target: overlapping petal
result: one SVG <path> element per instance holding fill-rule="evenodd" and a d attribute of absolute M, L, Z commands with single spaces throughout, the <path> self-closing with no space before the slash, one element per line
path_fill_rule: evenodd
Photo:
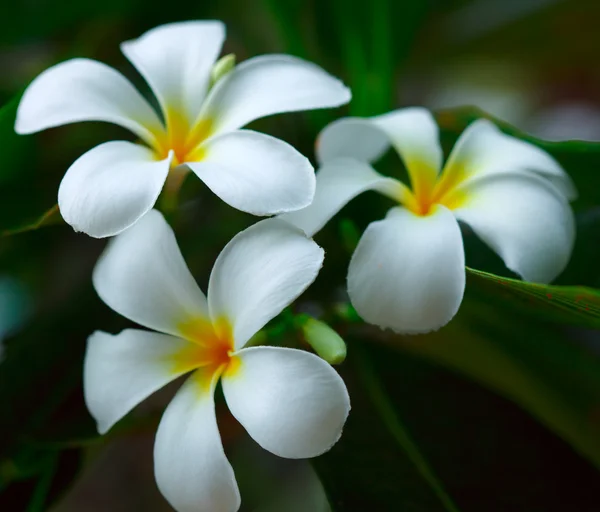
<path fill-rule="evenodd" d="M 429 110 L 419 107 L 410 107 L 372 118 L 372 122 L 386 133 L 394 147 L 404 162 L 413 181 L 419 174 L 426 173 L 429 179 L 435 179 L 441 168 L 443 156 L 442 149 L 439 142 L 439 130 L 435 120 Z"/>
<path fill-rule="evenodd" d="M 233 471 L 224 453 L 216 420 L 213 394 L 218 375 L 208 375 L 199 369 L 184 384 L 167 408 L 161 420 L 156 437 L 154 452 L 155 477 L 160 491 L 178 512 L 236 512 L 240 505 L 240 497 Z"/>
<path fill-rule="evenodd" d="M 298 229 L 279 219 L 267 219 L 256 224 L 235 236 L 227 245 L 217 258 L 210 277 L 208 292 L 210 315 L 214 322 L 224 318 L 230 322 L 236 348 L 242 347 L 255 333 L 293 301 L 313 282 L 322 266 L 324 251 Z"/>
<path fill-rule="evenodd" d="M 463 297 L 465 282 L 464 253 L 462 239 L 459 227 L 451 212 L 442 206 L 438 206 L 427 216 L 419 216 L 403 208 L 393 208 L 384 220 L 370 224 L 365 231 L 351 259 L 348 276 L 348 290 L 352 303 L 358 312 L 367 322 L 404 333 L 426 332 L 437 329 L 446 324 L 457 312 Z"/>
<path fill-rule="evenodd" d="M 429 172 L 435 177 L 440 170 L 443 156 L 439 140 L 439 129 L 429 110 L 419 107 L 412 107 L 394 111 L 386 114 L 370 118 L 344 118 L 330 124 L 320 133 L 317 145 L 317 155 L 320 162 L 325 163 L 339 157 L 349 157 L 370 162 L 377 160 L 392 144 L 402 158 L 407 168 Z"/>
<path fill-rule="evenodd" d="M 185 116 L 189 124 L 195 120 L 208 90 L 211 69 L 219 54 L 225 37 L 225 25 L 218 21 L 187 21 L 162 25 L 151 30 L 136 39 L 122 43 L 121 48 L 125 55 L 144 77 L 151 87 L 159 102 L 166 118 L 174 111 Z"/>
<path fill-rule="evenodd" d="M 127 79 L 114 69 L 99 62 L 87 59 L 72 59 L 47 69 L 33 80 L 26 90 L 19 104 L 15 126 L 16 132 L 22 134 L 34 133 L 45 129 L 81 121 L 106 121 L 125 127 L 150 144 L 154 141 L 154 134 L 163 131 L 162 123 L 152 108 Z"/>
<path fill-rule="evenodd" d="M 415 197 L 420 201 L 426 201 L 429 197 L 441 168 L 443 155 L 439 140 L 439 130 L 433 117 L 427 109 L 415 107 L 398 110 L 379 116 L 362 120 L 355 118 L 343 119 L 330 125 L 320 134 L 317 146 L 318 159 L 322 162 L 328 162 L 335 158 L 350 157 L 370 162 L 380 157 L 391 144 L 402 159 L 408 172 Z"/>
<path fill-rule="evenodd" d="M 167 335 L 138 330 L 128 329 L 116 335 L 98 331 L 89 336 L 84 366 L 84 389 L 86 405 L 97 423 L 99 433 L 104 434 L 120 419 L 135 406 L 156 391 L 190 369 L 182 365 L 177 365 L 176 355 L 188 345 L 187 341 Z"/>
<path fill-rule="evenodd" d="M 521 172 L 528 174 L 532 172 L 540 175 L 552 182 L 569 200 L 575 199 L 577 195 L 573 182 L 553 157 L 546 152 L 534 145 L 502 133 L 494 124 L 487 120 L 481 119 L 472 123 L 461 135 L 450 155 L 443 174 L 453 177 L 453 181 L 466 183 L 497 174 Z"/>
<path fill-rule="evenodd" d="M 310 204 L 314 196 L 315 186 L 314 170 L 309 161 L 290 145 L 271 136 L 248 130 L 238 130 L 210 138 L 202 147 L 206 155 L 200 162 L 186 162 L 192 171 L 218 196 L 233 207 L 255 215 L 271 215 L 300 209 Z"/>
<path fill-rule="evenodd" d="M 575 236 L 575 224 L 573 214 L 566 199 L 554 186 L 535 174 L 503 173 L 473 182 L 462 189 L 466 199 L 463 206 L 454 211 L 457 218 L 467 223 L 478 235 L 487 244 L 502 257 L 507 267 L 529 281 L 545 283 L 550 282 L 564 269 L 571 255 Z"/>
<path fill-rule="evenodd" d="M 315 147 L 317 159 L 320 164 L 325 164 L 340 158 L 350 158 L 371 163 L 376 161 L 389 149 L 391 142 L 385 132 L 373 123 L 371 118 L 346 117 L 334 121 L 325 127 L 318 136 Z"/>
<path fill-rule="evenodd" d="M 349 397 L 344 382 L 332 367 L 316 355 L 293 349 L 270 347 L 257 347 L 240 350 L 236 356 L 239 360 L 239 366 L 234 373 L 223 377 L 223 389 L 227 403 L 232 413 L 262 447 L 279 456 L 290 458 L 305 458 L 317 456 L 326 451 L 338 440 L 350 409 Z"/>
<path fill-rule="evenodd" d="M 316 180 L 317 184 L 313 202 L 307 207 L 300 210 L 282 215 L 279 217 L 302 229 L 308 236 L 312 236 L 317 232 L 340 210 L 355 197 L 368 190 L 374 190 L 401 202 L 407 192 L 407 187 L 397 180 L 380 175 L 368 164 L 357 160 L 346 158 L 338 158 L 323 165 L 317 173 Z"/>
<path fill-rule="evenodd" d="M 219 133 L 234 130 L 243 126 L 254 120 L 273 114 L 340 106 L 350 101 L 351 94 L 348 88 L 340 81 L 327 73 L 317 65 L 289 55 L 265 55 L 246 60 L 240 64 L 211 90 L 202 111 L 201 117 L 215 120 L 215 131 Z"/>
<path fill-rule="evenodd" d="M 99 238 L 115 235 L 132 225 L 153 207 L 162 189 L 168 174 L 171 160 L 171 153 L 166 159 L 157 161 L 152 151 L 144 146 L 124 141 L 112 141 L 100 145 L 90 150 L 76 160 L 67 171 L 60 185 L 58 199 L 61 215 L 76 231 L 81 231 L 91 236 Z"/>
<path fill-rule="evenodd" d="M 107 305 L 120 314 L 142 325 L 164 333 L 185 337 L 185 326 L 191 319 L 208 319 L 208 308 L 206 299 L 188 269 L 177 245 L 173 232 L 159 212 L 153 209 L 134 226 L 111 241 L 97 264 L 93 274 L 93 282 L 98 295 Z"/>

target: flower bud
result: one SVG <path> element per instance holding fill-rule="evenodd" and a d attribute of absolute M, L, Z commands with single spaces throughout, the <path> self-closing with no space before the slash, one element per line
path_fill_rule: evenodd
<path fill-rule="evenodd" d="M 298 319 L 305 339 L 320 357 L 331 364 L 339 364 L 343 362 L 346 356 L 346 345 L 344 341 L 335 330 L 325 323 L 315 319 L 306 315 L 302 315 L 302 317 Z"/>
<path fill-rule="evenodd" d="M 235 68 L 236 60 L 235 54 L 232 53 L 224 56 L 217 61 L 214 65 L 211 71 L 211 86 L 215 84 L 223 77 Z"/>

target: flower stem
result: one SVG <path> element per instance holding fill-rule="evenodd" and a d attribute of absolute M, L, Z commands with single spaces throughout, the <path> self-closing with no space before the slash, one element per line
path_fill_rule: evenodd
<path fill-rule="evenodd" d="M 160 201 L 161 210 L 165 213 L 171 213 L 177 209 L 179 192 L 185 178 L 190 170 L 183 166 L 179 166 L 170 170 L 162 192 L 161 194 Z"/>

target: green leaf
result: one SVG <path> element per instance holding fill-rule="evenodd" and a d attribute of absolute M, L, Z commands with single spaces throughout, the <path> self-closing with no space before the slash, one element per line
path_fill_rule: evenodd
<path fill-rule="evenodd" d="M 598 430 L 588 429 L 593 422 L 593 396 L 600 388 L 588 379 L 592 374 L 571 353 L 554 346 L 558 338 L 544 339 L 530 348 L 520 337 L 521 350 L 502 351 L 506 329 L 496 335 L 496 325 L 488 332 L 475 321 L 483 311 L 473 311 L 456 327 L 426 336 L 402 337 L 378 329 L 361 326 L 348 336 L 348 360 L 339 368 L 351 395 L 352 409 L 340 440 L 328 453 L 313 461 L 335 512 L 355 512 L 367 510 L 400 510 L 410 512 L 445 512 L 449 510 L 499 512 L 564 511 L 564 503 L 569 503 L 573 510 L 592 512 L 597 470 L 560 438 L 568 431 L 588 437 L 576 446 L 580 452 L 598 445 Z M 539 350 L 543 341 L 553 353 L 552 364 L 569 359 L 573 369 L 554 369 Z M 527 411 L 532 411 L 541 423 L 531 418 Z M 564 474 L 570 474 L 569 482 L 565 482 Z"/>
<path fill-rule="evenodd" d="M 524 310 L 507 306 L 499 308 L 495 303 L 483 299 L 467 287 L 467 293 L 457 317 L 442 330 L 419 337 L 416 341 L 410 337 L 395 336 L 387 338 L 387 342 L 443 365 L 461 374 L 515 402 L 574 447 L 578 452 L 600 468 L 600 423 L 597 412 L 600 402 L 600 359 L 582 344 L 573 342 L 566 332 L 555 324 L 537 322 Z"/>
<path fill-rule="evenodd" d="M 478 270 L 467 268 L 468 286 L 471 291 L 482 295 L 483 299 L 503 303 L 511 308 L 516 308 L 523 312 L 549 321 L 569 324 L 587 328 L 600 328 L 600 291 L 595 289 L 582 286 L 565 286 L 545 285 L 499 276 Z"/>
<path fill-rule="evenodd" d="M 341 439 L 328 454 L 315 460 L 314 464 L 320 476 L 335 511 L 384 510 L 414 510 L 436 512 L 459 512 L 457 508 L 403 424 L 394 397 L 389 395 L 371 359 L 373 347 L 359 345 L 355 339 L 347 360 L 351 366 L 343 368 L 343 376 L 348 386 L 352 402 L 352 408 Z"/>
<path fill-rule="evenodd" d="M 361 349 L 358 353 L 357 362 L 357 368 L 365 387 L 365 390 L 369 395 L 381 421 L 398 445 L 405 452 L 407 457 L 414 466 L 416 471 L 430 488 L 442 507 L 449 512 L 458 512 L 457 508 L 446 492 L 427 461 L 403 424 L 390 398 L 387 394 L 380 377 L 373 366 L 367 353 Z"/>

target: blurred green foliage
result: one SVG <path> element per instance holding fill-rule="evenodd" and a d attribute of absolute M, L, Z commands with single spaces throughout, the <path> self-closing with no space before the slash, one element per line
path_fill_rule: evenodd
<path fill-rule="evenodd" d="M 229 31 L 224 53 L 234 52 L 239 60 L 265 52 L 288 52 L 316 62 L 351 85 L 354 98 L 348 108 L 282 116 L 256 122 L 256 128 L 285 139 L 311 158 L 314 138 L 326 123 L 342 115 L 373 115 L 414 102 L 440 67 L 452 70 L 466 58 L 509 59 L 535 72 L 536 84 L 554 84 L 546 93 L 584 89 L 600 104 L 600 68 L 594 64 L 600 45 L 596 27 L 600 6 L 593 0 L 544 2 L 511 18 L 499 16 L 501 2 L 490 1 L 473 23 L 467 16 L 477 1 L 375 1 L 358 5 L 335 1 L 268 0 L 252 2 L 237 0 L 156 3 L 128 0 L 95 2 L 36 0 L 7 4 L 0 20 L 0 56 L 6 69 L 0 82 L 0 149 L 0 272 L 19 280 L 30 293 L 36 310 L 24 327 L 8 337 L 0 372 L 0 511 L 47 511 L 77 480 L 84 457 L 93 458 L 104 447 L 85 408 L 81 388 L 82 360 L 87 336 L 97 328 L 115 333 L 129 324 L 98 301 L 89 276 L 105 242 L 74 234 L 53 211 L 59 181 L 68 165 L 85 150 L 102 141 L 128 136 L 119 128 L 97 123 L 59 128 L 36 136 L 20 137 L 13 133 L 14 114 L 21 90 L 43 68 L 75 55 L 104 60 L 144 86 L 118 50 L 118 43 L 159 24 L 182 19 L 215 18 L 225 20 Z M 399 337 L 359 323 L 342 294 L 349 254 L 365 224 L 382 217 L 388 206 L 378 197 L 362 197 L 348 206 L 316 238 L 328 253 L 323 271 L 297 308 L 317 312 L 348 342 L 348 359 L 339 368 L 349 387 L 354 406 L 343 437 L 330 453 L 313 461 L 334 510 L 473 511 L 596 511 L 600 454 L 600 339 L 598 335 L 600 270 L 600 142 L 543 142 L 495 118 L 504 131 L 535 143 L 555 156 L 575 181 L 581 195 L 574 205 L 578 235 L 572 261 L 553 287 L 521 283 L 471 232 L 464 232 L 469 270 L 465 301 L 456 319 L 439 332 L 417 337 Z M 204 288 L 216 254 L 234 234 L 256 220 L 217 201 L 197 180 L 189 179 L 182 190 L 179 210 L 170 216 L 187 263 Z M 489 115 L 476 108 L 438 111 L 444 149 L 448 149 L 471 120 Z M 126 417 L 107 439 L 155 426 L 160 410 Z M 279 343 L 298 343 L 296 334 L 286 333 L 285 322 L 266 331 Z M 397 160 L 385 165 L 401 173 Z"/>

